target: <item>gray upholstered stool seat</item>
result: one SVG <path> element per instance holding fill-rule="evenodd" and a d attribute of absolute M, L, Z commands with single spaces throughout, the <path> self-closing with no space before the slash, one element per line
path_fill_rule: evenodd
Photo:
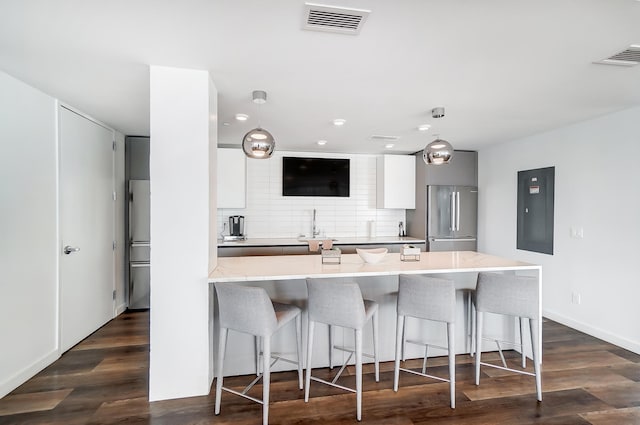
<path fill-rule="evenodd" d="M 307 279 L 309 320 L 308 325 L 307 364 L 305 395 L 305 403 L 309 400 L 310 381 L 312 380 L 356 393 L 356 419 L 361 421 L 362 401 L 362 357 L 367 355 L 363 354 L 362 342 L 362 331 L 365 324 L 371 319 L 373 330 L 373 341 L 375 373 L 375 381 L 379 382 L 378 343 L 378 304 L 372 301 L 364 300 L 358 284 L 340 279 Z M 331 326 L 338 326 L 354 330 L 355 340 L 355 348 L 352 350 L 341 347 L 334 347 L 330 339 L 330 354 L 334 348 L 346 351 L 350 354 L 332 381 L 326 381 L 312 376 L 312 363 L 314 328 L 316 323 L 323 323 L 329 325 L 329 331 L 331 335 Z M 356 390 L 335 383 L 355 353 L 356 379 Z"/>
<path fill-rule="evenodd" d="M 481 365 L 493 367 L 535 377 L 537 400 L 542 401 L 539 343 L 538 339 L 540 314 L 539 309 L 539 287 L 537 278 L 517 276 L 510 274 L 503 274 L 480 272 L 478 278 L 475 298 L 476 314 L 476 385 L 479 385 Z M 482 348 L 482 335 L 484 314 L 485 312 L 512 316 L 521 319 L 529 319 L 533 359 L 534 373 L 481 362 Z"/>
<path fill-rule="evenodd" d="M 526 359 L 524 333 L 525 335 L 525 322 L 522 317 L 518 317 L 519 327 L 519 341 L 505 341 L 492 338 L 483 337 L 483 339 L 492 341 L 496 344 L 503 367 L 508 368 L 507 363 L 502 350 L 502 344 L 506 344 L 520 349 L 521 356 L 522 368 L 526 368 Z M 470 349 L 470 354 L 473 358 L 475 351 L 475 319 L 476 289 L 465 289 L 464 291 L 468 298 L 468 309 L 467 316 L 468 332 L 467 336 Z"/>
<path fill-rule="evenodd" d="M 451 408 L 455 408 L 455 315 L 456 295 L 453 281 L 444 279 L 418 275 L 399 275 L 399 282 L 397 308 L 396 349 L 394 373 L 394 391 L 398 391 L 399 379 L 399 372 L 402 371 L 450 383 L 450 402 Z M 405 329 L 406 317 L 412 317 L 420 319 L 446 323 L 447 329 L 447 347 L 442 347 L 421 341 L 405 340 Z M 449 372 L 449 380 L 425 373 L 429 346 L 440 348 L 448 351 Z M 425 346 L 425 353 L 422 372 L 418 372 L 410 369 L 400 368 L 400 362 L 401 352 L 406 342 Z"/>
<path fill-rule="evenodd" d="M 215 284 L 219 307 L 219 322 L 220 326 L 218 348 L 215 411 L 217 416 L 220 412 L 222 390 L 238 395 L 263 405 L 263 425 L 268 424 L 270 377 L 270 371 L 275 361 L 272 364 L 271 336 L 288 323 L 295 319 L 296 331 L 296 337 L 297 363 L 277 355 L 276 359 L 296 363 L 298 367 L 299 389 L 303 388 L 302 364 L 301 359 L 301 309 L 295 306 L 271 301 L 267 293 L 263 288 L 243 286 L 239 284 L 221 283 Z M 226 345 L 229 330 L 250 334 L 261 340 L 263 348 L 262 365 L 262 373 L 257 372 L 258 376 L 241 393 L 223 386 L 223 369 Z M 247 395 L 247 392 L 262 378 L 263 380 L 263 395 L 262 400 Z M 259 349 L 255 356 L 259 358 Z"/>

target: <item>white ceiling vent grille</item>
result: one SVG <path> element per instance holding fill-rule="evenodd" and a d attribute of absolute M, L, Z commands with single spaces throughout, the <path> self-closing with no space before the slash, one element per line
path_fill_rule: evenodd
<path fill-rule="evenodd" d="M 392 142 L 397 141 L 401 138 L 398 136 L 378 135 L 372 135 L 370 138 L 371 141 L 375 141 Z"/>
<path fill-rule="evenodd" d="M 305 3 L 305 20 L 303 28 L 309 30 L 349 34 L 355 35 L 359 33 L 370 12 L 369 10 L 356 9 L 324 5 L 309 3 Z"/>
<path fill-rule="evenodd" d="M 594 63 L 600 64 L 604 64 L 622 66 L 634 66 L 640 64 L 640 45 L 632 45 L 626 49 L 607 58 Z"/>

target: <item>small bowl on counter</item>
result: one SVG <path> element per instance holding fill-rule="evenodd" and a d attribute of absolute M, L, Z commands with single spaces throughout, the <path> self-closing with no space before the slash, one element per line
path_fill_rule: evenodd
<path fill-rule="evenodd" d="M 375 264 L 379 262 L 387 255 L 388 249 L 386 248 L 374 248 L 370 249 L 356 248 L 356 251 L 363 260 L 367 263 L 371 264 Z"/>

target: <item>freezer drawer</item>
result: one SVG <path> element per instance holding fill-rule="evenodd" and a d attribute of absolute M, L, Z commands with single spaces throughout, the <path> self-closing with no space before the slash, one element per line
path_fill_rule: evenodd
<path fill-rule="evenodd" d="M 451 251 L 477 251 L 477 238 L 448 239 L 444 238 L 429 238 L 427 242 L 428 244 L 428 251 L 432 252 Z"/>
<path fill-rule="evenodd" d="M 131 262 L 130 266 L 129 297 L 129 309 L 148 309 L 150 306 L 150 262 Z"/>

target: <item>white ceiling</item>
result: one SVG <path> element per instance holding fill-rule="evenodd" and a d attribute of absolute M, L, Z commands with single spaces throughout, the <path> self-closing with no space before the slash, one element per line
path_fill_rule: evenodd
<path fill-rule="evenodd" d="M 391 152 L 412 152 L 420 149 L 438 134 L 459 149 L 477 149 L 484 145 L 516 139 L 640 104 L 640 67 L 620 67 L 592 64 L 640 41 L 640 0 L 318 0 L 322 3 L 372 10 L 359 36 L 302 30 L 304 1 L 162 0 L 0 0 L 0 69 L 60 99 L 128 135 L 149 135 L 148 64 L 209 70 L 219 94 L 219 144 L 240 144 L 243 134 L 260 123 L 274 135 L 280 150 L 374 153 L 384 152 L 383 142 L 369 140 L 372 134 L 401 137 Z M 251 102 L 251 91 L 258 89 L 268 91 L 268 103 L 259 107 Z M 444 105 L 447 115 L 440 119 L 431 118 L 431 108 Z M 252 118 L 240 124 L 232 116 L 244 112 Z M 335 117 L 348 120 L 342 129 L 330 124 Z M 432 130 L 423 134 L 416 129 L 419 124 L 432 124 Z M 322 148 L 314 143 L 321 138 L 329 142 Z"/>

